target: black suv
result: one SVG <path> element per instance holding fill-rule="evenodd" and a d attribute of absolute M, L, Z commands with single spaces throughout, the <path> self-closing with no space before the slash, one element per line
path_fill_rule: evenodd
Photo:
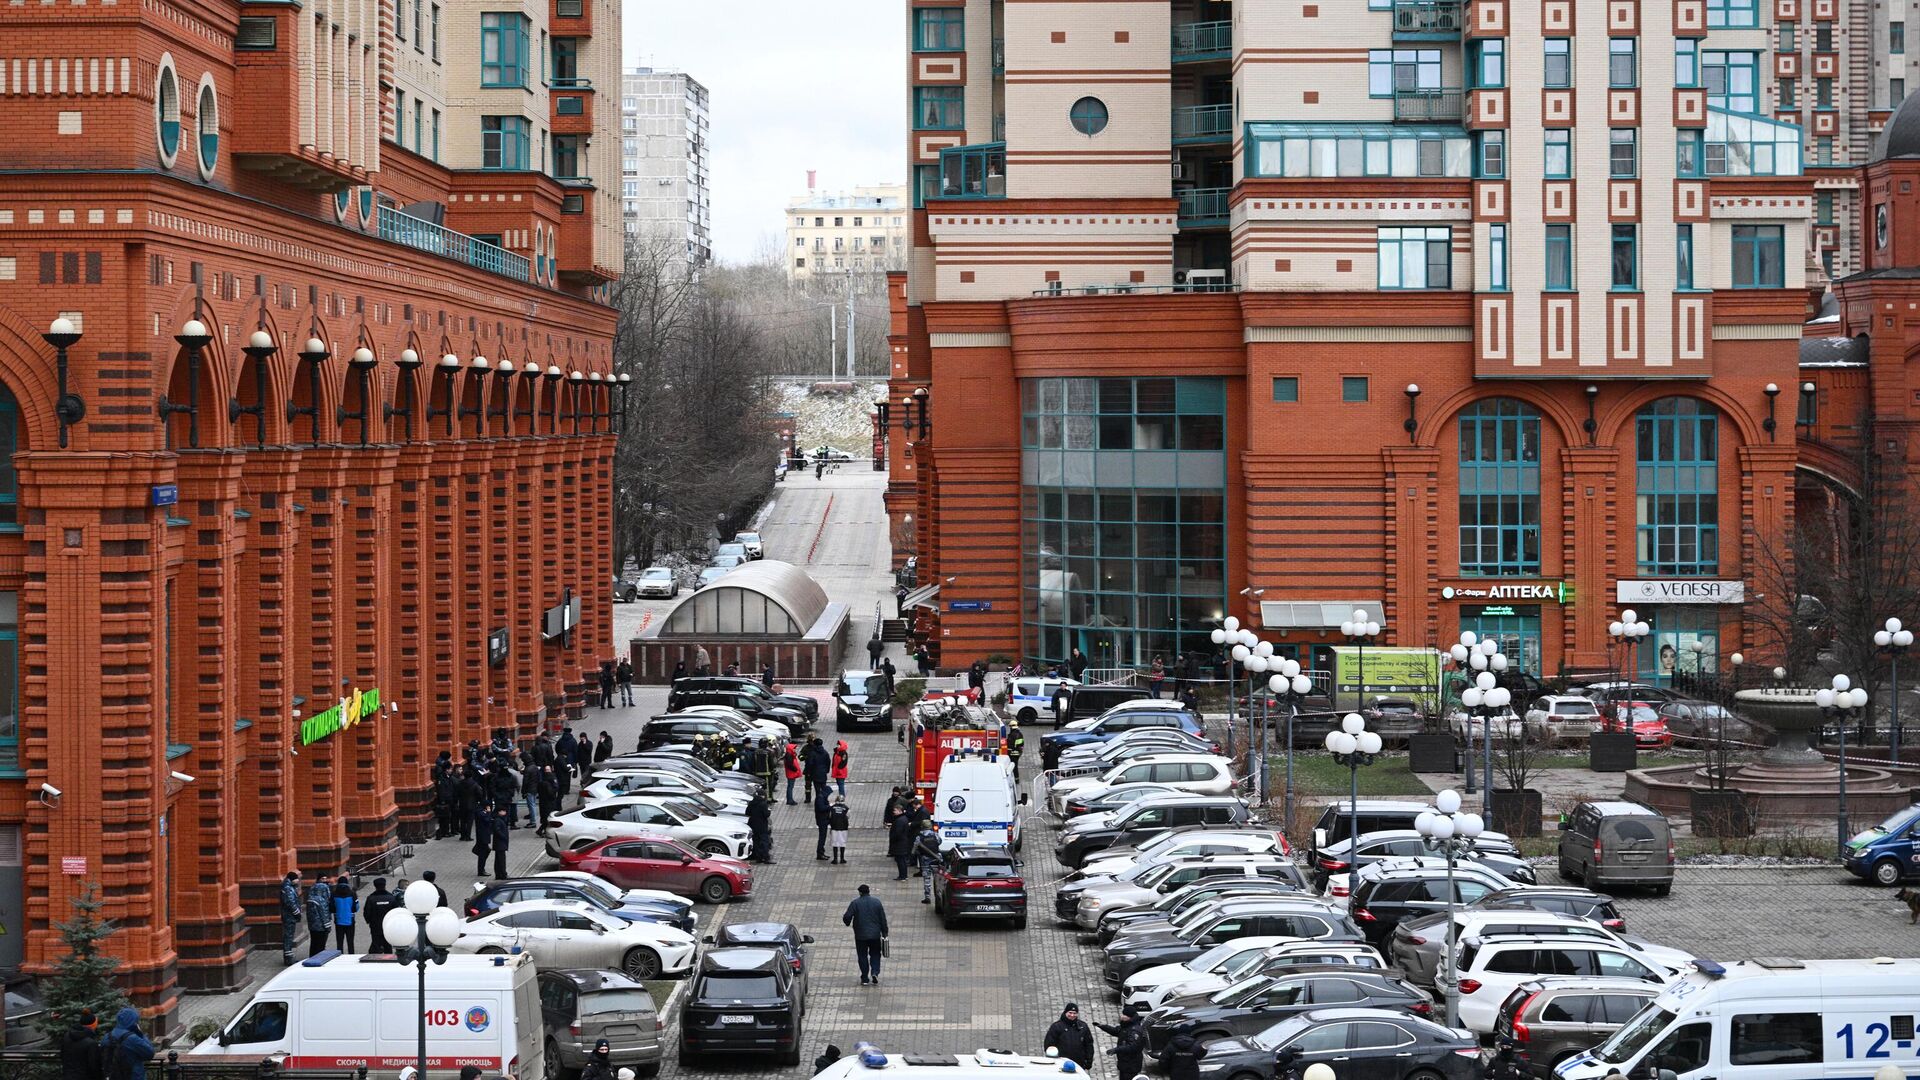
<path fill-rule="evenodd" d="M 819 702 L 812 697 L 790 694 L 774 694 L 756 679 L 738 676 L 696 676 L 674 680 L 669 691 L 668 711 L 679 711 L 688 706 L 700 704 L 722 704 L 737 708 L 751 715 L 762 715 L 771 710 L 782 710 L 804 717 L 806 727 L 818 721 Z M 745 708 L 738 703 L 741 698 L 753 700 L 760 710 Z"/>
<path fill-rule="evenodd" d="M 681 1008 L 679 1061 L 690 1065 L 707 1053 L 769 1052 L 779 1055 L 782 1065 L 799 1065 L 801 1057 L 803 1003 L 789 963 L 782 951 L 776 948 L 736 947 L 711 949 L 702 955 Z"/>
<path fill-rule="evenodd" d="M 737 745 L 741 740 L 735 729 L 716 716 L 695 714 L 653 716 L 644 724 L 638 740 L 638 751 L 643 752 L 662 747 L 690 745 L 696 736 L 718 736 Z"/>
<path fill-rule="evenodd" d="M 835 730 L 841 732 L 863 730 L 890 732 L 894 730 L 893 705 L 893 680 L 883 672 L 866 669 L 850 669 L 842 672 L 833 687 L 832 694 L 836 701 Z"/>
<path fill-rule="evenodd" d="M 787 958 L 796 986 L 796 995 L 800 998 L 803 1012 L 809 982 L 808 971 L 808 946 L 814 942 L 813 936 L 804 934 L 794 924 L 771 922 L 744 922 L 727 924 L 702 939 L 709 945 L 774 949 Z"/>
<path fill-rule="evenodd" d="M 1139 687 L 1112 685 L 1084 685 L 1071 688 L 1069 711 L 1065 719 L 1069 721 L 1100 716 L 1115 705 L 1128 701 L 1144 699 L 1151 696 L 1147 690 Z M 1170 701 L 1169 707 L 1177 707 L 1177 703 Z M 1057 716 L 1055 727 L 1062 726 Z"/>

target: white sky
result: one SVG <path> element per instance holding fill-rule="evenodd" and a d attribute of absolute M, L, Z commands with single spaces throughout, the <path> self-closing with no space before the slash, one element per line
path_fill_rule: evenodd
<path fill-rule="evenodd" d="M 818 171 L 817 186 L 828 189 L 904 181 L 906 145 L 905 4 L 892 0 L 627 0 L 624 10 L 624 65 L 686 71 L 710 92 L 714 246 L 717 259 L 733 262 L 751 259 L 763 237 L 774 236 L 784 244 L 783 211 L 787 198 L 805 192 L 807 169 Z"/>

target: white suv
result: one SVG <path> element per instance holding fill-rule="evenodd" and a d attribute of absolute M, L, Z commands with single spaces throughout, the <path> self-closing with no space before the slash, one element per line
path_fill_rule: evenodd
<path fill-rule="evenodd" d="M 1525 725 L 1528 736 L 1533 739 L 1556 743 L 1566 743 L 1585 740 L 1601 727 L 1601 715 L 1593 701 L 1587 698 L 1565 695 L 1549 695 L 1535 699 L 1525 715 Z"/>
<path fill-rule="evenodd" d="M 1543 976 L 1576 976 L 1584 979 L 1619 980 L 1626 983 L 1662 986 L 1676 978 L 1675 974 L 1651 962 L 1624 943 L 1583 939 L 1575 940 L 1565 936 L 1501 935 L 1469 938 L 1461 944 L 1456 965 L 1460 990 L 1459 1025 L 1485 1036 L 1492 1033 L 1502 1003 L 1519 984 Z"/>
<path fill-rule="evenodd" d="M 1164 784 L 1177 790 L 1196 794 L 1219 795 L 1231 794 L 1235 785 L 1229 759 L 1213 754 L 1185 752 L 1149 753 L 1123 762 L 1099 776 L 1074 777 L 1055 784 L 1048 792 L 1049 807 L 1064 817 L 1065 800 L 1070 796 L 1085 798 L 1097 797 L 1114 787 L 1141 782 Z"/>

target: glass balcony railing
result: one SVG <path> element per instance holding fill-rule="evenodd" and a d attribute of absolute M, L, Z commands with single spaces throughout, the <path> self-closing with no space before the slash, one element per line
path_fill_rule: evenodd
<path fill-rule="evenodd" d="M 1396 89 L 1394 93 L 1394 117 L 1396 121 L 1424 123 L 1455 123 L 1463 120 L 1465 96 L 1463 89 L 1457 88 L 1424 88 Z"/>
<path fill-rule="evenodd" d="M 1228 222 L 1228 201 L 1231 188 L 1194 188 L 1175 190 L 1179 200 L 1178 225 L 1183 229 L 1223 226 Z"/>
<path fill-rule="evenodd" d="M 1395 0 L 1392 11 L 1394 38 L 1405 40 L 1452 40 L 1460 37 L 1464 27 L 1464 7 L 1460 0 Z"/>
<path fill-rule="evenodd" d="M 380 238 L 432 254 L 456 260 L 483 270 L 523 282 L 530 282 L 530 264 L 528 259 L 498 246 L 382 205 L 378 215 L 378 229 Z"/>
<path fill-rule="evenodd" d="M 1232 104 L 1218 104 L 1174 108 L 1172 118 L 1172 136 L 1176 143 L 1222 142 L 1230 139 L 1232 127 Z"/>
<path fill-rule="evenodd" d="M 558 89 L 592 89 L 592 79 L 581 77 L 556 76 L 549 81 L 552 87 Z"/>
<path fill-rule="evenodd" d="M 946 199 L 997 199 L 1006 197 L 1006 162 L 1004 141 L 943 149 L 940 156 L 939 189 L 934 197 Z"/>
<path fill-rule="evenodd" d="M 1230 58 L 1232 50 L 1231 21 L 1215 21 L 1180 24 L 1172 26 L 1172 60 L 1177 63 Z"/>

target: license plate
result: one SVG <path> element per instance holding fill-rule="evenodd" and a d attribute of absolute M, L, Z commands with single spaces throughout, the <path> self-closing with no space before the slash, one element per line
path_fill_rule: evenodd
<path fill-rule="evenodd" d="M 754 1018 L 750 1015 L 728 1014 L 724 1014 L 719 1017 L 721 1024 L 753 1024 Z"/>
<path fill-rule="evenodd" d="M 981 912 L 995 913 L 1008 911 L 1006 905 L 994 904 L 983 904 L 974 906 L 973 910 Z"/>

